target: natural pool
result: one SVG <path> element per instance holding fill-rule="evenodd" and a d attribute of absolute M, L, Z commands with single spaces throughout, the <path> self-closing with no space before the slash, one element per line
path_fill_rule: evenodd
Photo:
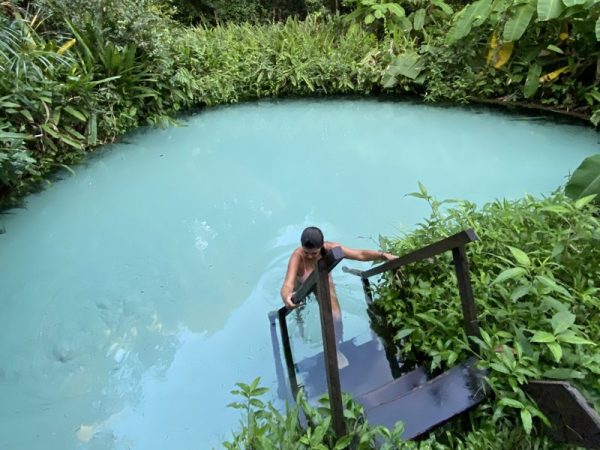
<path fill-rule="evenodd" d="M 479 203 L 496 198 L 548 193 L 560 185 L 583 158 L 598 151 L 598 134 L 589 129 L 476 110 L 361 100 L 260 102 L 213 109 L 185 120 L 187 127 L 139 131 L 121 144 L 110 146 L 68 177 L 27 200 L 27 207 L 0 218 L 6 233 L 0 236 L 0 450 L 135 449 L 206 449 L 218 446 L 237 425 L 238 413 L 226 408 L 234 383 L 260 377 L 273 392 L 277 391 L 267 312 L 280 306 L 278 292 L 289 256 L 306 224 L 321 226 L 328 238 L 350 246 L 376 248 L 378 234 L 399 235 L 428 214 L 424 202 L 404 195 L 417 189 L 418 180 L 439 198 L 465 198 Z M 344 312 L 346 338 L 362 333 L 366 326 L 360 282 L 336 269 L 334 276 Z M 303 348 L 318 348 L 318 323 L 307 316 Z"/>

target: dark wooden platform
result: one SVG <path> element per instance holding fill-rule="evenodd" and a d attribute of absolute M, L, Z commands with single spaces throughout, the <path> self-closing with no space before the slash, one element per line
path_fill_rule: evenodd
<path fill-rule="evenodd" d="M 575 444 L 590 449 L 600 449 L 600 415 L 588 402 L 579 391 L 568 383 L 563 381 L 540 381 L 530 381 L 525 387 L 526 392 L 535 400 L 541 410 L 551 423 L 549 434 L 552 439 L 558 442 Z"/>
<path fill-rule="evenodd" d="M 485 397 L 483 373 L 474 367 L 475 359 L 470 359 L 431 380 L 425 368 L 417 368 L 404 374 L 397 378 L 393 378 L 393 365 L 399 363 L 388 356 L 378 339 L 374 339 L 358 345 L 351 341 L 343 342 L 339 347 L 348 360 L 349 365 L 339 371 L 342 391 L 352 394 L 356 401 L 364 406 L 368 421 L 373 425 L 384 425 L 392 429 L 399 419 L 405 424 L 403 439 L 412 439 L 424 434 L 432 428 L 459 414 L 469 410 L 481 402 Z M 296 364 L 298 375 L 309 399 L 314 399 L 327 392 L 327 383 L 325 374 L 323 353 L 319 353 Z"/>
<path fill-rule="evenodd" d="M 474 367 L 475 360 L 470 359 L 431 380 L 412 389 L 398 397 L 391 398 L 378 405 L 364 408 L 370 425 L 383 425 L 392 429 L 398 421 L 402 421 L 404 425 L 403 439 L 409 440 L 418 437 L 454 417 L 471 409 L 480 403 L 485 397 L 483 373 Z M 392 382 L 391 384 L 403 383 L 403 377 Z"/>

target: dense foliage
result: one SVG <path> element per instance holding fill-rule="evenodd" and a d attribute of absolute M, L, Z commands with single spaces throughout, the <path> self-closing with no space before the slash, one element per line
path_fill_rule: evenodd
<path fill-rule="evenodd" d="M 538 0 L 534 3 L 508 0 L 478 0 L 473 3 L 438 0 L 370 0 L 320 1 L 249 0 L 241 2 L 170 0 L 30 0 L 11 0 L 0 7 L 0 208 L 12 203 L 55 170 L 80 160 L 85 152 L 143 124 L 167 124 L 177 112 L 195 107 L 271 96 L 385 93 L 418 95 L 427 100 L 469 101 L 473 100 L 532 105 L 567 112 L 599 122 L 599 72 L 600 4 L 591 0 Z"/>
<path fill-rule="evenodd" d="M 600 222 L 593 195 L 573 201 L 558 193 L 540 200 L 529 197 L 516 201 L 499 201 L 487 204 L 480 210 L 468 202 L 460 202 L 458 206 L 443 213 L 441 202 L 434 201 L 423 188 L 413 195 L 426 199 L 434 209 L 431 217 L 404 239 L 388 241 L 389 248 L 400 254 L 466 228 L 474 228 L 481 239 L 469 247 L 473 288 L 479 312 L 483 338 L 474 340 L 484 367 L 490 370 L 487 380 L 497 398 L 490 406 L 481 410 L 478 420 L 482 422 L 493 421 L 497 427 L 512 427 L 517 419 L 528 433 L 532 430 L 532 417 L 543 417 L 521 388 L 527 380 L 544 378 L 567 380 L 577 385 L 596 403 L 600 403 L 600 355 L 596 343 L 600 342 L 600 266 Z M 469 341 L 462 331 L 462 315 L 457 294 L 456 279 L 451 268 L 451 255 L 407 267 L 400 278 L 388 278 L 379 287 L 380 301 L 373 312 L 377 323 L 386 330 L 390 339 L 402 344 L 403 355 L 414 362 L 427 360 L 431 369 L 452 367 L 456 360 L 469 353 Z"/>

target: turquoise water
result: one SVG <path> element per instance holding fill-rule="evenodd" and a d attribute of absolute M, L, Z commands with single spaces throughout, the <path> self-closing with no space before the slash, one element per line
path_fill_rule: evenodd
<path fill-rule="evenodd" d="M 280 306 L 278 292 L 288 259 L 305 225 L 321 226 L 328 239 L 356 247 L 376 248 L 378 235 L 400 235 L 428 214 L 424 202 L 404 195 L 417 189 L 418 180 L 439 198 L 465 198 L 479 203 L 496 198 L 549 193 L 586 157 L 598 151 L 598 134 L 588 129 L 497 114 L 493 112 L 360 100 L 263 102 L 209 110 L 186 120 L 185 127 L 142 131 L 128 137 L 126 143 L 110 146 L 66 178 L 27 200 L 27 206 L 0 218 L 6 233 L 0 236 L 0 450 L 135 449 L 205 449 L 218 446 L 238 424 L 238 412 L 226 408 L 234 383 L 262 376 L 263 384 L 277 391 L 267 312 Z M 360 283 L 337 268 L 334 274 L 344 314 L 346 338 L 362 333 L 366 327 Z M 298 352 L 318 349 L 318 322 L 307 315 L 303 339 L 292 326 Z"/>

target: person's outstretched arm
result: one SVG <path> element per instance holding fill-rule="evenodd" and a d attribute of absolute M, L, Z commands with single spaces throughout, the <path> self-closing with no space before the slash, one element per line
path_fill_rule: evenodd
<path fill-rule="evenodd" d="M 281 296 L 284 303 L 287 308 L 290 309 L 297 308 L 295 307 L 299 306 L 292 302 L 292 297 L 294 293 L 295 284 L 299 266 L 299 256 L 295 250 L 293 254 L 292 254 L 288 263 L 288 267 L 283 284 L 281 290 Z"/>
<path fill-rule="evenodd" d="M 398 258 L 397 256 L 386 252 L 367 249 L 354 249 L 342 246 L 341 246 L 346 259 L 361 261 L 387 261 L 392 260 Z M 331 246 L 337 246 L 340 244 L 334 244 Z"/>

